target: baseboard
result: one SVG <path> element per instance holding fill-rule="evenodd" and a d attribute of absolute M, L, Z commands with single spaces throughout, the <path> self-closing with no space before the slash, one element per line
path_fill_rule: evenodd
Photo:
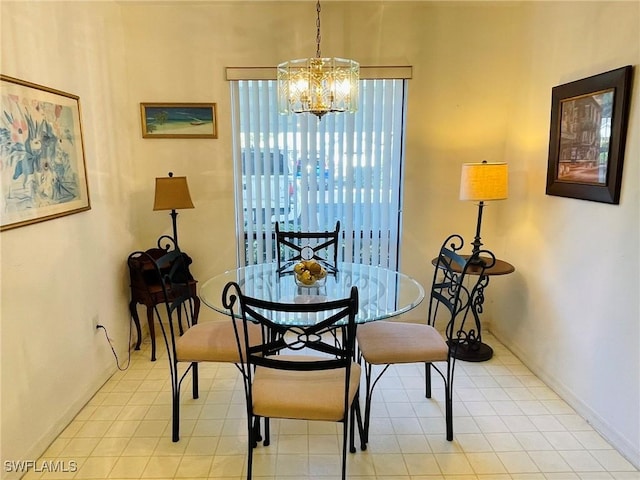
<path fill-rule="evenodd" d="M 75 401 L 69 405 L 65 413 L 52 425 L 44 432 L 40 438 L 29 450 L 26 454 L 24 460 L 37 460 L 44 454 L 49 447 L 68 426 L 82 409 L 100 389 L 111 377 L 115 372 L 115 366 L 104 372 L 93 382 L 87 387 L 84 394 Z M 23 476 L 28 472 L 5 472 L 3 476 L 3 480 L 17 480 Z"/>
<path fill-rule="evenodd" d="M 524 365 L 557 394 L 568 404 L 590 425 L 623 456 L 636 468 L 640 470 L 640 452 L 636 451 L 630 443 L 609 427 L 608 423 L 595 412 L 579 398 L 566 388 L 554 376 L 549 374 L 539 365 L 534 362 L 520 349 L 515 345 L 510 344 L 500 333 L 500 331 L 495 329 L 490 329 L 490 333 L 517 357 L 522 361 Z"/>

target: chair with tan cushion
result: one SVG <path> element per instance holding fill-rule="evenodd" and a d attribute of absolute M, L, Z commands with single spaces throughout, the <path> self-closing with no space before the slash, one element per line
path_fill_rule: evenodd
<path fill-rule="evenodd" d="M 194 295 L 192 277 L 189 272 L 190 258 L 182 253 L 175 245 L 170 237 L 165 237 L 170 243 L 164 255 L 159 256 L 140 251 L 132 253 L 127 260 L 131 269 L 142 261 L 155 271 L 160 281 L 160 290 L 153 293 L 162 300 L 152 306 L 153 316 L 162 333 L 170 369 L 172 393 L 172 441 L 179 441 L 179 426 L 180 386 L 190 371 L 192 374 L 192 394 L 194 399 L 199 398 L 198 377 L 198 362 L 226 362 L 236 364 L 240 361 L 233 322 L 229 320 L 197 323 L 197 312 L 200 300 Z M 249 339 L 253 342 L 258 342 L 260 332 L 258 326 L 249 326 Z M 181 364 L 187 365 L 181 369 Z M 241 323 L 240 319 L 234 322 Z"/>
<path fill-rule="evenodd" d="M 474 299 L 482 288 L 483 275 L 484 269 L 490 267 L 495 258 L 490 252 L 482 250 L 483 257 L 491 259 L 486 264 L 474 265 L 474 275 L 466 275 L 473 261 L 458 254 L 464 242 L 459 235 L 450 235 L 443 244 L 436 260 L 426 322 L 420 319 L 403 321 L 378 321 L 358 326 L 357 341 L 361 357 L 364 361 L 365 367 L 366 390 L 364 420 L 364 431 L 365 443 L 368 439 L 373 389 L 380 378 L 392 364 L 425 363 L 425 389 L 427 398 L 431 398 L 431 367 L 444 379 L 446 429 L 447 440 L 453 440 L 453 420 L 452 416 L 453 382 L 456 348 L 463 341 L 465 321 L 473 322 Z M 437 329 L 436 323 L 444 325 L 443 332 Z M 374 377 L 374 366 L 383 366 L 377 371 Z"/>
<path fill-rule="evenodd" d="M 248 437 L 248 457 L 247 480 L 252 478 L 253 451 L 261 437 L 256 425 L 261 417 L 265 421 L 264 447 L 270 444 L 269 418 L 343 422 L 342 453 L 342 478 L 346 479 L 346 454 L 348 433 L 351 452 L 355 452 L 354 435 L 356 421 L 361 433 L 358 395 L 361 369 L 359 364 L 354 361 L 355 317 L 358 310 L 357 287 L 352 287 L 350 296 L 344 299 L 319 303 L 281 303 L 269 302 L 245 296 L 237 283 L 231 282 L 224 288 L 223 303 L 233 317 L 241 315 L 245 329 L 238 328 L 237 334 L 246 398 Z M 260 325 L 262 332 L 262 341 L 257 345 L 251 345 L 249 336 L 244 334 L 252 324 Z M 335 344 L 332 331 L 337 329 L 341 338 L 340 344 Z M 303 326 L 291 326 L 301 319 L 313 319 Z"/>

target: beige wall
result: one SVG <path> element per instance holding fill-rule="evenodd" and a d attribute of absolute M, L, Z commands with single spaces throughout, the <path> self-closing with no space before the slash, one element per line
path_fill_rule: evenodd
<path fill-rule="evenodd" d="M 130 133 L 137 130 L 138 124 L 123 112 L 130 104 L 126 85 L 122 23 L 119 8 L 111 3 L 57 3 L 1 2 L 1 73 L 78 95 L 80 99 L 88 180 L 92 209 L 85 212 L 0 233 L 1 287 L 1 410 L 0 443 L 2 460 L 36 459 L 115 370 L 113 356 L 102 332 L 95 333 L 93 317 L 108 328 L 122 363 L 125 364 L 129 330 L 126 297 L 127 282 L 124 259 L 135 246 L 130 215 L 130 197 L 135 183 Z"/>
<path fill-rule="evenodd" d="M 414 65 L 414 76 L 410 82 L 407 121 L 403 264 L 406 272 L 429 284 L 432 269 L 424 259 L 431 258 L 441 242 L 454 229 L 472 235 L 475 226 L 476 206 L 457 201 L 460 164 L 471 161 L 503 159 L 509 106 L 516 83 L 513 65 L 519 61 L 517 28 L 521 11 L 512 5 L 470 3 L 466 5 L 392 2 L 330 2 L 322 7 L 323 54 L 352 56 L 365 65 Z M 156 5 L 123 3 L 131 98 L 141 101 L 217 101 L 220 139 L 214 141 L 133 139 L 140 201 L 132 205 L 140 237 L 150 243 L 163 228 L 168 233 L 170 226 L 165 212 L 149 212 L 153 194 L 153 178 L 171 171 L 187 175 L 197 209 L 179 212 L 181 244 L 198 258 L 208 259 L 196 266 L 202 278 L 236 265 L 236 249 L 233 218 L 233 179 L 231 149 L 230 94 L 223 70 L 228 66 L 273 66 L 285 59 L 315 55 L 315 9 L 304 2 L 271 3 L 223 2 L 187 4 L 163 3 Z M 497 217 L 486 216 L 487 240 Z M 137 104 L 131 103 L 128 114 L 138 117 Z"/>
<path fill-rule="evenodd" d="M 472 237 L 477 207 L 457 199 L 460 165 L 471 160 L 509 161 L 512 174 L 510 199 L 487 207 L 482 235 L 486 245 L 518 268 L 515 274 L 492 281 L 485 318 L 497 334 L 635 461 L 640 450 L 638 298 L 624 294 L 623 283 L 638 293 L 638 193 L 638 106 L 633 103 L 621 206 L 612 206 L 544 196 L 551 87 L 626 64 L 640 64 L 638 2 L 523 2 L 323 2 L 323 54 L 354 57 L 366 65 L 413 64 L 408 100 L 402 270 L 428 285 L 431 269 L 428 263 L 444 237 L 453 231 Z M 266 66 L 315 53 L 315 10 L 309 2 L 12 3 L 2 2 L 2 73 L 76 93 L 81 97 L 93 209 L 87 213 L 2 233 L 2 459 L 35 456 L 114 367 L 103 340 L 93 335 L 91 317 L 97 314 L 114 334 L 121 353 L 125 349 L 127 328 L 125 258 L 130 249 L 146 246 L 171 229 L 167 212 L 152 212 L 153 178 L 171 171 L 188 177 L 196 209 L 181 211 L 178 219 L 182 245 L 195 259 L 194 274 L 202 279 L 236 264 L 229 95 L 223 69 L 228 66 Z M 218 102 L 218 140 L 141 139 L 139 128 L 139 101 Z M 601 381 L 617 394 L 614 402 L 601 392 Z M 49 258 L 65 250 L 64 268 Z M 593 33 L 593 24 L 606 26 L 607 36 Z M 69 278 L 80 279 L 75 290 L 63 281 Z M 35 419 L 25 431 L 18 426 L 31 417 Z M 70 384 L 55 382 L 42 380 L 52 375 Z M 74 349 L 67 348 L 67 338 L 74 338 Z"/>
<path fill-rule="evenodd" d="M 581 4 L 571 2 L 554 4 L 532 2 L 526 5 L 519 77 L 516 94 L 508 114 L 510 119 L 504 158 L 512 163 L 511 198 L 501 206 L 499 225 L 502 235 L 500 252 L 517 266 L 517 273 L 495 283 L 492 331 L 532 369 L 638 465 L 640 458 L 640 217 L 640 104 L 637 99 L 640 88 L 640 2 L 597 2 Z M 620 202 L 618 206 L 545 195 L 551 87 L 630 64 L 636 65 Z"/>

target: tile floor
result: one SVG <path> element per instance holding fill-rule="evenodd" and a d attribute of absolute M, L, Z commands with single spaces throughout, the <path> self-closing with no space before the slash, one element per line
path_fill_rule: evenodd
<path fill-rule="evenodd" d="M 564 402 L 494 338 L 487 334 L 484 339 L 494 347 L 496 354 L 491 361 L 480 363 L 458 362 L 455 381 L 454 442 L 445 441 L 441 381 L 434 379 L 434 399 L 424 399 L 422 367 L 410 365 L 390 369 L 378 385 L 375 393 L 369 448 L 348 456 L 348 478 L 364 480 L 499 480 L 640 479 L 640 473 Z M 174 444 L 170 438 L 170 392 L 166 359 L 161 357 L 154 363 L 149 361 L 149 344 L 143 350 L 133 353 L 130 367 L 111 378 L 48 449 L 41 460 L 77 462 L 78 468 L 74 473 L 27 473 L 24 480 L 69 478 L 82 479 L 243 479 L 246 454 L 244 396 L 238 372 L 233 365 L 217 364 L 201 365 L 201 399 L 191 400 L 189 386 L 183 385 L 181 440 Z M 272 445 L 256 449 L 254 475 L 255 480 L 296 479 L 339 479 L 341 425 L 331 423 L 272 420 Z"/>

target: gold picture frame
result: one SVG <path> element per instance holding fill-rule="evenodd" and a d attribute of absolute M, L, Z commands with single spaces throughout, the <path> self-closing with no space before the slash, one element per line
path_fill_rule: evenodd
<path fill-rule="evenodd" d="M 217 128 L 217 120 L 216 103 L 140 103 L 141 114 L 142 134 L 143 138 L 200 138 L 217 139 L 218 135 Z"/>
<path fill-rule="evenodd" d="M 81 121 L 79 96 L 0 74 L 0 183 L 0 231 L 6 230 L 85 211 L 91 209 L 87 179 Z"/>

